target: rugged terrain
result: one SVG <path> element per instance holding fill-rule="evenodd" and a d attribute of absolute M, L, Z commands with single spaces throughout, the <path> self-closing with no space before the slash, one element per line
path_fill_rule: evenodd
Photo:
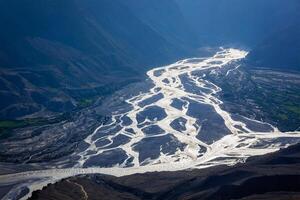
<path fill-rule="evenodd" d="M 299 58 L 300 44 L 300 0 L 264 0 L 125 0 L 63 0 L 0 0 L 0 51 L 0 199 L 26 199 L 33 192 L 48 184 L 58 182 L 49 186 L 42 191 L 34 193 L 33 199 L 175 199 L 299 199 L 299 145 L 271 155 L 248 159 L 249 162 L 232 167 L 225 166 L 243 162 L 250 156 L 267 154 L 300 142 L 300 62 Z M 118 178 L 102 174 L 126 177 Z"/>

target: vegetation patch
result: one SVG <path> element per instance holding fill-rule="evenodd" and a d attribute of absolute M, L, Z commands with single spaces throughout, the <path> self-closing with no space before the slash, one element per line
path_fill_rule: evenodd
<path fill-rule="evenodd" d="M 12 136 L 13 132 L 13 130 L 20 128 L 30 127 L 36 126 L 40 126 L 52 124 L 56 123 L 70 119 L 71 116 L 70 113 L 66 113 L 54 117 L 44 118 L 31 118 L 19 120 L 0 120 L 0 140 L 8 138 Z"/>

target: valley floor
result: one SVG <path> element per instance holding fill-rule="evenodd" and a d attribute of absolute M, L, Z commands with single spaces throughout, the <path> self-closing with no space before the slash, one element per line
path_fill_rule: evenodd
<path fill-rule="evenodd" d="M 281 183 L 287 180 L 298 181 L 298 172 L 294 165 L 298 166 L 298 153 L 293 158 L 286 155 L 276 163 L 275 169 L 283 172 L 280 176 L 270 173 L 269 166 L 263 162 L 256 173 L 256 165 L 247 164 L 241 168 L 233 166 L 233 174 L 226 175 L 229 166 L 244 162 L 250 157 L 270 153 L 300 142 L 300 132 L 294 129 L 289 132 L 280 131 L 274 124 L 272 115 L 266 115 L 267 110 L 262 102 L 258 101 L 254 97 L 267 95 L 267 89 L 257 92 L 257 88 L 261 89 L 265 85 L 269 86 L 273 84 L 260 79 L 258 72 L 254 78 L 259 80 L 257 85 L 252 86 L 252 76 L 239 69 L 242 60 L 248 53 L 237 49 L 221 49 L 212 57 L 185 59 L 169 65 L 148 71 L 149 80 L 117 92 L 109 98 L 103 101 L 103 106 L 89 107 L 74 117 L 73 121 L 62 122 L 58 127 L 38 127 L 34 137 L 28 137 L 26 129 L 18 138 L 7 140 L 1 144 L 4 148 L 2 155 L 11 160 L 10 155 L 15 155 L 23 162 L 15 165 L 1 162 L 2 174 L 0 178 L 0 193 L 3 199 L 27 199 L 33 192 L 41 189 L 49 184 L 58 182 L 67 178 L 80 175 L 89 175 L 84 178 L 71 178 L 49 187 L 58 198 L 63 198 L 65 189 L 72 191 L 81 198 L 89 200 L 92 195 L 87 191 L 89 187 L 102 191 L 101 195 L 113 194 L 116 199 L 125 194 L 130 198 L 145 199 L 173 199 L 185 197 L 189 199 L 217 199 L 221 196 L 228 195 L 228 199 L 248 197 L 245 188 L 253 188 L 262 181 L 273 184 L 273 181 Z M 136 186 L 118 182 L 118 179 L 131 182 L 129 177 L 139 177 L 145 181 Z M 152 188 L 151 174 L 146 172 L 158 172 L 156 188 Z M 280 192 L 286 186 L 271 186 L 270 192 Z M 27 148 L 36 150 L 23 160 L 22 156 Z M 295 111 L 297 101 L 295 96 L 289 104 Z M 293 165 L 287 169 L 279 167 L 286 162 Z M 42 193 L 36 193 L 32 198 L 44 198 Z M 119 178 L 88 174 L 103 174 L 115 176 Z M 231 88 L 238 89 L 239 93 L 232 92 L 228 95 Z M 216 177 L 210 178 L 211 173 L 221 173 Z M 298 95 L 293 88 L 288 87 L 292 94 Z M 274 105 L 278 102 L 263 98 Z M 263 189 L 261 193 L 266 193 L 269 189 Z M 101 114 L 112 116 L 107 119 Z M 268 118 L 260 118 L 259 113 Z M 64 185 L 61 192 L 60 184 Z M 288 173 L 293 173 L 291 178 Z M 166 182 L 166 187 L 161 186 Z M 297 187 L 292 191 L 298 191 Z"/>

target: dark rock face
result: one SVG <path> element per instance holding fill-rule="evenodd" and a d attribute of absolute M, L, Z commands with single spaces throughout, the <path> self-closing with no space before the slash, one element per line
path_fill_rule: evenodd
<path fill-rule="evenodd" d="M 138 174 L 119 178 L 108 176 L 98 175 L 84 176 L 67 179 L 55 184 L 50 185 L 41 191 L 34 192 L 31 200 L 44 199 L 88 199 L 106 199 L 194 199 L 213 200 L 218 199 L 222 200 L 237 199 L 249 200 L 260 199 L 271 199 L 278 200 L 299 199 L 300 195 L 300 145 L 296 145 L 275 153 L 259 157 L 254 157 L 248 160 L 247 164 L 242 164 L 232 167 L 227 167 L 223 166 L 199 170 Z M 291 162 L 286 162 L 287 158 Z"/>

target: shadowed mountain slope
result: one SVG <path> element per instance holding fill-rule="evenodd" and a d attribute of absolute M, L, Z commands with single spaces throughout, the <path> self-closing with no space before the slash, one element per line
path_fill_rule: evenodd
<path fill-rule="evenodd" d="M 278 68 L 284 70 L 295 70 L 299 71 L 300 69 L 300 21 L 286 28 L 273 34 L 258 45 L 251 51 L 247 58 L 248 62 L 253 66 L 269 68 Z"/>
<path fill-rule="evenodd" d="M 236 0 L 177 0 L 178 3 L 184 15 L 196 32 L 202 44 L 213 45 L 233 45 L 250 47 L 251 48 L 255 46 L 274 32 L 277 32 L 299 20 L 300 14 L 299 15 L 300 3 L 298 0 L 291 0 L 287 1 L 277 0 L 242 0 L 244 1 Z"/>
<path fill-rule="evenodd" d="M 96 95 L 100 96 L 113 91 L 122 85 L 132 82 L 149 67 L 163 64 L 185 55 L 191 54 L 190 48 L 183 48 L 184 44 L 178 45 L 174 39 L 160 33 L 159 27 L 153 28 L 156 21 L 146 23 L 141 19 L 122 1 L 96 0 L 81 1 L 77 0 L 50 0 L 40 1 L 36 0 L 10 1 L 0 0 L 0 26 L 5 27 L 0 34 L 0 92 L 2 100 L 0 106 L 0 118 L 12 119 L 34 113 L 60 112 L 72 110 L 82 102 Z M 177 12 L 180 10 L 171 10 Z"/>
<path fill-rule="evenodd" d="M 196 48 L 199 47 L 199 42 L 197 36 L 194 31 L 186 19 L 183 15 L 178 5 L 175 0 L 128 0 L 124 2 L 140 19 L 163 37 L 171 44 L 176 44 L 177 48 L 184 49 L 188 51 L 192 48 Z"/>
<path fill-rule="evenodd" d="M 246 0 L 242 1 L 238 0 L 176 0 L 184 15 L 197 34 L 202 44 L 211 45 L 226 45 L 242 47 L 251 49 L 248 58 L 248 63 L 254 67 L 276 68 L 286 70 L 299 70 L 300 64 L 299 56 L 300 48 L 300 25 L 299 21 L 300 17 L 300 1 L 296 0 L 285 1 L 277 0 Z"/>

